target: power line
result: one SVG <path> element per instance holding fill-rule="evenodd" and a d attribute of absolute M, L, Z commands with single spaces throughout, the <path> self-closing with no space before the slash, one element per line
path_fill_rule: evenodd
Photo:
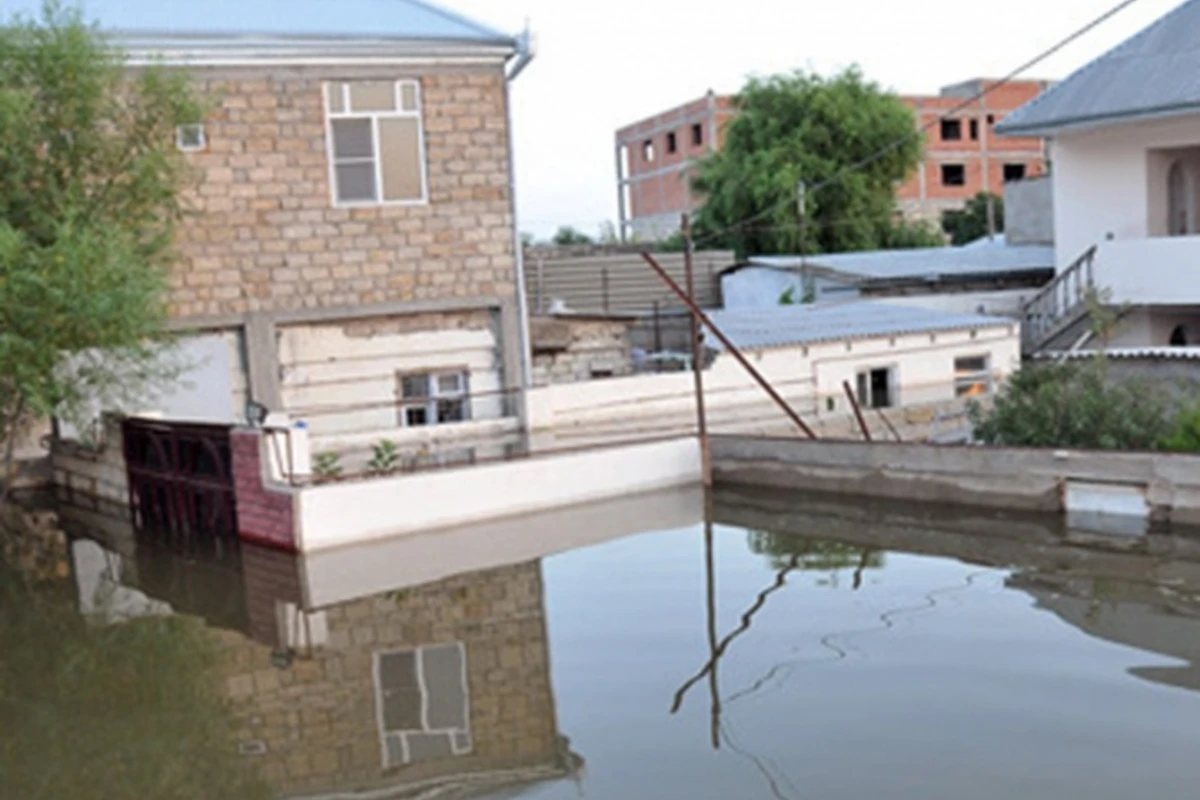
<path fill-rule="evenodd" d="M 895 150 L 919 136 L 923 137 L 935 125 L 981 100 L 989 94 L 1012 82 L 1023 73 L 1039 64 L 1073 43 L 1138 1 L 1134 0 L 1123 0 L 1110 9 L 1021 65 L 996 82 L 933 119 L 928 123 L 899 138 L 873 154 L 855 163 L 842 168 L 829 179 L 806 187 L 807 196 L 841 182 L 848 175 L 876 162 Z M 696 242 L 697 246 L 776 213 L 779 209 L 796 202 L 792 196 L 779 203 L 741 221 L 709 234 Z"/>

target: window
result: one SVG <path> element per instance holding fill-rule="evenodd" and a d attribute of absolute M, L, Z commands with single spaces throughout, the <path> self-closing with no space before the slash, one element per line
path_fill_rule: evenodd
<path fill-rule="evenodd" d="M 988 114 L 986 120 L 987 118 L 987 124 L 990 126 L 994 125 L 996 120 L 995 115 L 991 114 Z"/>
<path fill-rule="evenodd" d="M 666 149 L 669 154 L 673 154 L 677 152 L 677 136 L 675 132 L 669 132 L 666 137 Z"/>
<path fill-rule="evenodd" d="M 704 143 L 703 124 L 699 123 L 692 124 L 691 130 L 692 144 L 697 147 L 702 146 Z"/>
<path fill-rule="evenodd" d="M 954 141 L 961 140 L 962 136 L 962 128 L 961 121 L 956 119 L 942 119 L 940 124 L 941 130 L 941 139 L 944 141 Z"/>
<path fill-rule="evenodd" d="M 1004 182 L 1020 181 L 1024 179 L 1026 175 L 1026 165 L 1022 164 L 1005 164 L 1003 167 L 1003 178 Z"/>
<path fill-rule="evenodd" d="M 956 358 L 954 362 L 955 378 L 955 397 L 975 397 L 989 394 L 991 390 L 991 378 L 988 355 Z"/>
<path fill-rule="evenodd" d="M 398 378 L 400 407 L 399 412 L 399 424 L 404 427 L 415 427 L 468 421 L 471 417 L 468 394 L 468 373 L 460 371 L 446 371 L 433 373 L 400 374 Z"/>
<path fill-rule="evenodd" d="M 965 166 L 961 164 L 943 164 L 941 167 L 941 181 L 943 186 L 964 186 L 966 182 Z"/>
<path fill-rule="evenodd" d="M 465 649 L 461 643 L 376 653 L 374 663 L 377 718 L 380 731 L 384 768 L 390 768 L 468 753 L 472 750 L 469 716 L 469 701 Z"/>
<path fill-rule="evenodd" d="M 201 124 L 189 124 L 176 127 L 176 144 L 179 150 L 186 152 L 193 152 L 203 150 L 206 146 L 205 127 Z"/>
<path fill-rule="evenodd" d="M 978 141 L 979 137 L 979 122 L 976 118 L 969 121 L 969 136 L 972 141 Z"/>
<path fill-rule="evenodd" d="M 329 155 L 335 205 L 355 205 L 395 203 L 423 203 L 426 199 L 426 170 L 420 104 L 420 87 L 416 81 L 333 83 L 325 85 L 329 127 Z"/>
<path fill-rule="evenodd" d="M 887 367 L 860 372 L 857 376 L 857 394 L 860 405 L 867 408 L 886 408 L 894 406 L 893 371 Z"/>
<path fill-rule="evenodd" d="M 648 163 L 652 163 L 655 159 L 655 150 L 653 140 L 647 140 L 643 141 L 642 152 L 643 160 Z"/>

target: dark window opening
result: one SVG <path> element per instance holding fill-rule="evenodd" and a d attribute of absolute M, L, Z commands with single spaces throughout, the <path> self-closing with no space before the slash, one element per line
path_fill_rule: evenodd
<path fill-rule="evenodd" d="M 961 164 L 945 164 L 941 166 L 941 181 L 943 186 L 965 186 L 966 180 L 965 166 Z"/>
<path fill-rule="evenodd" d="M 1026 165 L 1022 164 L 1005 164 L 1003 167 L 1003 178 L 1004 182 L 1020 181 L 1026 177 Z"/>
<path fill-rule="evenodd" d="M 668 153 L 673 154 L 677 152 L 677 137 L 675 132 L 669 132 L 666 137 L 666 148 Z"/>
<path fill-rule="evenodd" d="M 859 404 L 868 408 L 887 408 L 892 407 L 894 403 L 892 381 L 892 369 L 882 368 L 858 373 L 857 378 L 857 390 Z"/>
<path fill-rule="evenodd" d="M 944 141 L 954 141 L 961 140 L 962 136 L 962 128 L 961 121 L 956 119 L 942 119 L 940 124 L 941 128 L 941 139 Z"/>
<path fill-rule="evenodd" d="M 969 136 L 972 141 L 977 141 L 979 138 L 979 123 L 977 119 L 971 119 L 969 123 Z"/>
<path fill-rule="evenodd" d="M 987 123 L 989 126 L 994 125 L 996 120 L 995 115 L 989 114 L 987 117 Z"/>
<path fill-rule="evenodd" d="M 693 146 L 702 146 L 704 142 L 703 127 L 700 123 L 692 124 L 691 133 Z"/>
<path fill-rule="evenodd" d="M 1188 336 L 1188 332 L 1185 326 L 1180 325 L 1175 327 L 1170 336 L 1169 345 L 1173 347 L 1185 347 L 1189 345 Z"/>
<path fill-rule="evenodd" d="M 655 158 L 655 152 L 653 140 L 644 140 L 642 147 L 642 154 L 644 162 L 653 162 Z"/>

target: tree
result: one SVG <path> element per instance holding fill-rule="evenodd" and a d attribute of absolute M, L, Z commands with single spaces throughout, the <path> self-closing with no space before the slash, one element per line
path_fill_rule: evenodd
<path fill-rule="evenodd" d="M 179 194 L 189 177 L 188 165 L 174 145 L 176 126 L 199 122 L 204 113 L 185 75 L 153 67 L 127 74 L 122 55 L 74 12 L 49 2 L 38 20 L 16 17 L 0 28 L 0 440 L 3 444 L 6 487 L 12 483 L 14 446 L 18 433 L 33 420 L 79 409 L 96 396 L 121 395 L 159 379 L 167 272 L 172 263 L 175 225 L 183 210 Z"/>
<path fill-rule="evenodd" d="M 990 198 L 994 206 L 996 233 L 1004 232 L 1004 205 L 1002 197 L 986 192 L 981 192 L 968 201 L 962 210 L 945 210 L 942 215 L 942 228 L 951 239 L 952 244 L 961 246 L 977 240 L 988 235 L 988 203 Z"/>
<path fill-rule="evenodd" d="M 750 80 L 736 100 L 739 113 L 726 128 L 723 148 L 702 161 L 693 185 L 705 198 L 696 216 L 696 238 L 706 244 L 733 248 L 740 254 L 837 252 L 888 247 L 895 239 L 895 185 L 905 179 L 918 165 L 923 147 L 911 111 L 898 98 L 865 79 L 856 67 L 826 78 L 803 71 Z M 799 183 L 807 184 L 803 225 L 798 200 Z"/>
<path fill-rule="evenodd" d="M 589 245 L 593 243 L 592 238 L 571 226 L 562 226 L 556 232 L 552 240 L 555 245 L 565 246 L 574 245 Z"/>

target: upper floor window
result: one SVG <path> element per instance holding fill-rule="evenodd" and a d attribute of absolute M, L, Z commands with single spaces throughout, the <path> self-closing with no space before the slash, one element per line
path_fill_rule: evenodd
<path fill-rule="evenodd" d="M 941 138 L 944 141 L 957 141 L 962 139 L 962 127 L 961 120 L 948 118 L 944 118 L 940 120 Z"/>
<path fill-rule="evenodd" d="M 666 149 L 669 154 L 673 154 L 676 153 L 678 148 L 677 143 L 677 136 L 675 132 L 668 132 L 666 138 Z"/>
<path fill-rule="evenodd" d="M 692 144 L 697 147 L 702 146 L 704 142 L 703 127 L 700 123 L 693 124 L 691 129 L 692 133 Z"/>
<path fill-rule="evenodd" d="M 427 200 L 427 181 L 419 83 L 415 81 L 371 81 L 367 82 L 337 82 L 325 84 L 329 133 L 328 144 L 334 201 L 338 205 L 421 203 Z"/>

